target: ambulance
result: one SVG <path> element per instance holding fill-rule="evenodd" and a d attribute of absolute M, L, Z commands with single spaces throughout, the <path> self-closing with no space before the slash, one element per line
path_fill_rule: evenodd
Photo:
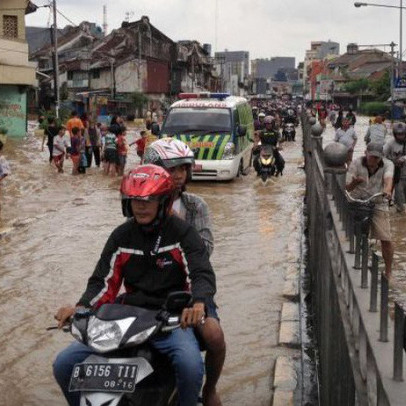
<path fill-rule="evenodd" d="M 192 174 L 192 180 L 231 180 L 240 175 L 246 173 L 250 165 L 251 152 L 254 129 L 252 111 L 248 101 L 242 97 L 235 97 L 225 93 L 181 93 L 178 101 L 173 104 L 168 111 L 160 133 L 160 137 L 172 137 L 187 143 L 194 153 L 195 157 L 195 164 Z"/>

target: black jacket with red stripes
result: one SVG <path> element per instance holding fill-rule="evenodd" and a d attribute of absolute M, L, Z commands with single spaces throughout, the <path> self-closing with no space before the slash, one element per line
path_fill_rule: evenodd
<path fill-rule="evenodd" d="M 194 302 L 204 302 L 208 299 L 213 297 L 216 291 L 216 279 L 205 246 L 197 231 L 183 220 L 175 216 L 170 216 L 162 227 L 160 232 L 146 232 L 144 228 L 132 220 L 126 222 L 115 229 L 110 236 L 104 248 L 93 274 L 89 279 L 86 291 L 77 304 L 87 307 L 98 307 L 105 303 L 113 303 L 118 294 L 123 283 L 126 291 L 125 303 L 141 306 L 157 307 L 162 305 L 170 292 L 182 290 L 191 290 Z"/>

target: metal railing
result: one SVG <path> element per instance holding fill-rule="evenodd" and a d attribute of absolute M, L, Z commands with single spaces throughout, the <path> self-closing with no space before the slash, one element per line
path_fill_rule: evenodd
<path fill-rule="evenodd" d="M 316 327 L 316 336 L 320 344 L 321 369 L 325 376 L 320 377 L 322 387 L 324 382 L 323 404 L 332 405 L 349 404 L 401 405 L 406 404 L 406 386 L 398 383 L 403 381 L 404 371 L 403 359 L 405 348 L 405 311 L 403 306 L 398 300 L 390 301 L 389 281 L 381 266 L 381 260 L 376 251 L 370 248 L 369 229 L 375 206 L 372 202 L 358 201 L 350 197 L 345 190 L 345 171 L 336 171 L 332 168 L 325 168 L 321 138 L 311 136 L 311 127 L 304 113 L 302 117 L 303 141 L 307 182 L 306 199 L 309 222 L 309 266 L 314 286 L 313 290 Z M 352 378 L 344 380 L 339 376 L 329 376 L 338 371 L 330 365 L 336 359 L 343 364 L 341 374 L 348 375 L 351 367 Z M 337 356 L 328 346 L 337 341 L 346 341 L 346 346 L 339 345 L 341 353 Z M 333 329 L 327 326 L 339 323 L 336 327 L 336 337 Z M 330 389 L 326 387 L 330 382 L 334 386 Z M 329 290 L 329 296 L 322 291 Z M 328 333 L 332 337 L 322 337 Z M 331 275 L 326 277 L 329 270 Z"/>

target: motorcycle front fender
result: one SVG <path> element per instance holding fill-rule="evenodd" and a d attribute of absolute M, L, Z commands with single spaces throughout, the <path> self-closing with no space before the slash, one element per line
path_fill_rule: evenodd
<path fill-rule="evenodd" d="M 88 392 L 87 392 L 81 394 L 80 402 L 80 406 L 103 406 L 101 405 L 117 406 L 124 394 L 122 393 L 115 394 L 115 393 Z"/>

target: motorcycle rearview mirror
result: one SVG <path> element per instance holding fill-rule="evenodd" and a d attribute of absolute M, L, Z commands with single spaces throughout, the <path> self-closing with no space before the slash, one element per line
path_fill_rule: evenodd
<path fill-rule="evenodd" d="M 178 313 L 182 312 L 182 310 L 190 305 L 192 301 L 192 297 L 190 293 L 188 292 L 180 291 L 176 291 L 178 292 L 172 292 L 168 295 L 164 306 L 167 311 L 173 313 Z"/>
<path fill-rule="evenodd" d="M 160 128 L 159 124 L 154 122 L 154 123 L 151 124 L 151 134 L 154 135 L 159 136 L 160 134 Z"/>
<path fill-rule="evenodd" d="M 237 130 L 237 135 L 241 137 L 246 135 L 247 131 L 247 130 L 246 126 L 242 125 L 238 125 Z"/>

